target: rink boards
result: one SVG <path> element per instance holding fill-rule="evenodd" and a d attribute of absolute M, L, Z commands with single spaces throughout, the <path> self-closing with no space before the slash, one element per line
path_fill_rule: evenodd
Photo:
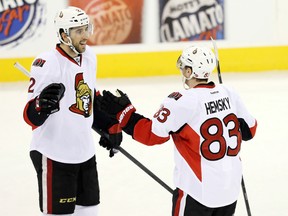
<path fill-rule="evenodd" d="M 176 61 L 182 50 L 163 50 L 161 51 L 138 51 L 122 53 L 101 53 L 97 54 L 98 62 L 98 67 L 97 78 L 138 77 L 173 75 L 180 73 L 176 68 Z M 227 48 L 219 48 L 219 54 L 221 69 L 222 72 L 248 72 L 282 70 L 288 70 L 288 62 L 287 60 L 288 46 L 262 46 L 260 47 L 249 47 Z M 28 79 L 13 67 L 14 63 L 18 62 L 28 69 L 29 69 L 34 57 L 25 57 L 21 58 L 8 58 L 0 59 L 0 82 L 4 82 L 23 81 Z M 124 48 L 122 52 L 126 52 Z"/>

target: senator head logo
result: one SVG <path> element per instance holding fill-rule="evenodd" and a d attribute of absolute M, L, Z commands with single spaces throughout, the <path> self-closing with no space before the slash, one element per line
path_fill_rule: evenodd
<path fill-rule="evenodd" d="M 45 5 L 44 1 L 36 0 L 0 0 L 0 44 L 1 46 L 9 44 L 13 44 L 15 46 L 19 45 L 19 41 L 22 41 L 33 36 L 39 26 L 45 23 L 44 9 Z"/>
<path fill-rule="evenodd" d="M 78 73 L 75 78 L 75 83 L 76 99 L 76 103 L 71 105 L 69 108 L 70 111 L 84 116 L 85 118 L 90 116 L 92 113 L 92 92 L 87 83 L 85 83 L 83 77 L 83 73 Z"/>

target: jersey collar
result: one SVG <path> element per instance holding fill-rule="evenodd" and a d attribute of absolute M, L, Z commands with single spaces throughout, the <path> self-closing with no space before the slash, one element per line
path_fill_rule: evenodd
<path fill-rule="evenodd" d="M 79 54 L 80 59 L 79 63 L 73 58 L 66 53 L 60 46 L 60 44 L 57 44 L 56 46 L 56 50 L 64 57 L 68 59 L 70 61 L 79 66 L 81 66 L 82 62 L 82 54 Z"/>
<path fill-rule="evenodd" d="M 194 88 L 214 88 L 215 87 L 215 83 L 211 81 L 209 83 L 201 84 L 196 85 Z"/>

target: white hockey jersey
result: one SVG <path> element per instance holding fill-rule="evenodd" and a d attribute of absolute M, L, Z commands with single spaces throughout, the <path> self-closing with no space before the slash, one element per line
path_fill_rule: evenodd
<path fill-rule="evenodd" d="M 144 118 L 138 121 L 134 127 L 133 138 L 142 143 L 148 145 L 153 145 L 163 143 L 167 141 L 171 135 L 175 145 L 175 163 L 174 178 L 175 186 L 188 194 L 202 204 L 209 207 L 218 207 L 230 204 L 237 200 L 241 186 L 242 168 L 239 153 L 241 145 L 242 137 L 241 133 L 248 133 L 250 137 L 244 139 L 251 139 L 254 135 L 256 130 L 257 124 L 256 120 L 250 115 L 237 94 L 231 89 L 223 85 L 216 85 L 212 83 L 199 85 L 188 90 L 184 90 L 170 94 L 163 102 L 159 111 L 153 116 L 152 120 Z M 240 120 L 245 123 L 246 127 L 241 130 L 249 130 L 240 132 Z"/>
<path fill-rule="evenodd" d="M 94 89 L 96 89 L 96 57 L 92 49 L 87 46 L 86 51 L 75 60 L 69 56 L 57 45 L 55 50 L 41 54 L 34 61 L 31 67 L 31 72 L 30 85 L 28 91 L 28 101 L 37 97 L 46 86 L 52 83 L 63 83 L 66 89 L 63 97 L 60 102 L 60 109 L 58 112 L 51 114 L 41 126 L 37 127 L 30 122 L 24 113 L 24 119 L 32 126 L 33 132 L 31 144 L 31 150 L 37 150 L 50 159 L 65 163 L 80 163 L 85 161 L 92 157 L 95 153 L 95 146 L 93 140 L 91 127 L 93 120 L 93 107 Z"/>

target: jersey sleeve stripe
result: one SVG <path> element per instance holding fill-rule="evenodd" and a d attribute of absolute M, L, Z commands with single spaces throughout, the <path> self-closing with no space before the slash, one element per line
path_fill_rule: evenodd
<path fill-rule="evenodd" d="M 135 126 L 133 136 L 134 139 L 142 143 L 143 144 L 150 146 L 158 144 L 161 144 L 169 140 L 170 137 L 162 137 L 158 136 L 152 132 L 152 121 L 148 119 L 144 118 L 140 120 L 139 120 Z"/>

